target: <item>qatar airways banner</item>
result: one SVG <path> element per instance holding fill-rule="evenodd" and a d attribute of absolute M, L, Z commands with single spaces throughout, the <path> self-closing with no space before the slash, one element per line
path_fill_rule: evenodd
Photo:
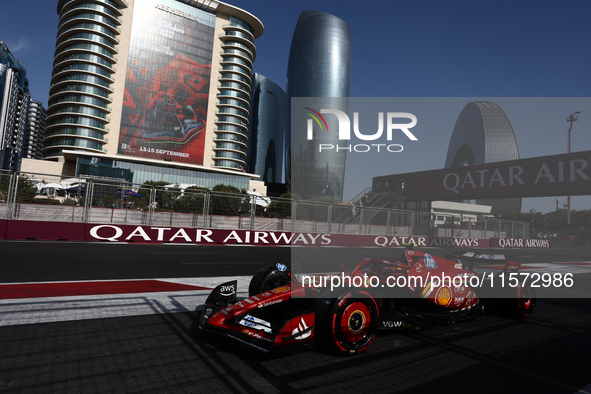
<path fill-rule="evenodd" d="M 188 228 L 102 224 L 68 223 L 11 220 L 0 220 L 0 239 L 12 239 L 91 241 L 141 243 L 183 243 L 209 245 L 207 244 L 239 244 L 265 246 L 331 246 L 354 247 L 402 247 L 406 244 L 413 244 L 419 247 L 492 248 L 553 248 L 553 241 L 541 240 L 496 238 L 492 239 L 462 238 L 432 238 L 420 236 L 351 235 L 343 234 L 305 233 L 270 231 L 260 231 Z"/>
<path fill-rule="evenodd" d="M 389 247 L 400 247 L 407 243 L 411 243 L 420 246 L 429 246 L 429 237 L 385 236 L 307 233 L 213 229 L 182 228 L 116 225 L 87 225 L 85 240 L 118 242 L 165 243 L 223 244 L 243 244 L 265 246 L 280 246 L 284 245 L 303 246 L 347 246 L 358 247 L 362 246 Z"/>
<path fill-rule="evenodd" d="M 545 239 L 526 239 L 504 238 L 490 238 L 490 247 L 497 248 L 527 248 L 546 249 L 550 249 L 554 247 L 554 241 Z"/>
<path fill-rule="evenodd" d="M 299 246 L 331 246 L 354 247 L 402 247 L 407 244 L 411 244 L 421 247 L 460 247 L 464 248 L 489 247 L 489 240 L 472 238 L 432 238 L 420 236 L 393 236 L 359 235 L 312 233 L 302 233 L 214 229 L 174 228 L 138 226 L 95 225 L 87 228 L 86 240 L 108 241 L 115 242 L 137 242 L 215 244 L 243 244 L 265 246 L 282 246 L 286 245 Z"/>
<path fill-rule="evenodd" d="M 378 189 L 387 183 L 393 185 L 403 184 L 404 195 L 407 200 L 463 200 L 483 198 L 511 198 L 574 195 L 588 195 L 591 185 L 591 151 L 579 152 L 475 165 L 412 173 L 374 177 L 373 186 Z"/>

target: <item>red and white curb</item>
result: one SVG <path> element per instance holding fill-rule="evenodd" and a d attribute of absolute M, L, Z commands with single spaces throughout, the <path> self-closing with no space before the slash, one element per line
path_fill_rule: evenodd
<path fill-rule="evenodd" d="M 203 304 L 213 288 L 220 284 L 234 279 L 238 280 L 238 297 L 247 297 L 250 276 L 236 277 L 188 278 L 168 279 L 91 281 L 19 283 L 0 284 L 0 326 L 106 318 L 194 311 L 196 307 Z"/>

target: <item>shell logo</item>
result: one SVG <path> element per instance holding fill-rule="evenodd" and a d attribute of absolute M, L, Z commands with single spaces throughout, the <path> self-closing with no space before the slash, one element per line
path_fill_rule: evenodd
<path fill-rule="evenodd" d="M 289 287 L 285 286 L 281 287 L 280 287 L 273 290 L 273 292 L 277 293 L 281 293 L 285 292 L 289 290 Z"/>
<path fill-rule="evenodd" d="M 436 297 L 436 303 L 441 306 L 447 306 L 450 304 L 451 300 L 451 290 L 447 287 L 443 287 L 438 290 Z"/>
<path fill-rule="evenodd" d="M 524 306 L 525 309 L 529 309 L 531 306 L 531 301 L 528 299 L 529 300 L 525 301 Z"/>

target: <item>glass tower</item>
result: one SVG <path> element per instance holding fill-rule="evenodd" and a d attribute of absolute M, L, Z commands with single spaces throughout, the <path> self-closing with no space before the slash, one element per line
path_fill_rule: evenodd
<path fill-rule="evenodd" d="M 339 141 L 336 132 L 316 133 L 314 141 L 307 140 L 306 129 L 292 129 L 292 111 L 299 113 L 304 108 L 291 108 L 291 99 L 297 97 L 328 98 L 320 104 L 316 100 L 314 110 L 319 111 L 323 108 L 336 109 L 348 113 L 348 99 L 350 92 L 350 76 L 351 52 L 349 27 L 346 22 L 332 15 L 316 11 L 305 11 L 299 17 L 292 40 L 289 57 L 287 77 L 287 97 L 289 101 L 287 105 L 287 149 L 289 160 L 291 180 L 291 191 L 300 195 L 304 198 L 326 197 L 341 201 L 345 168 L 345 150 L 318 153 L 315 149 L 316 144 L 321 143 L 346 146 L 346 141 Z M 338 130 L 337 118 L 329 114 L 326 118 L 328 130 Z"/>
<path fill-rule="evenodd" d="M 483 101 L 476 101 L 466 105 L 459 116 L 455 125 L 449 145 L 445 164 L 445 168 L 464 166 L 520 159 L 519 149 L 513 128 L 507 116 L 501 107 L 495 103 Z M 521 212 L 522 199 L 517 198 L 509 199 L 481 200 L 476 202 L 485 205 L 492 205 L 492 213 Z"/>
<path fill-rule="evenodd" d="M 285 168 L 285 93 L 282 88 L 269 79 L 255 72 L 254 78 L 249 129 L 249 143 L 247 155 L 248 159 L 248 171 L 258 175 L 266 183 L 284 184 L 286 179 Z"/>

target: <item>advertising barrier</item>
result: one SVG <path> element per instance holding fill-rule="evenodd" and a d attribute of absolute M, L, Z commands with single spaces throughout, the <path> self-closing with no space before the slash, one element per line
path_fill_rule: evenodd
<path fill-rule="evenodd" d="M 80 241 L 85 241 L 84 237 L 86 224 L 82 223 L 62 223 L 38 221 L 24 221 L 6 220 L 4 226 L 6 230 L 3 239 L 18 240 L 57 240 Z"/>
<path fill-rule="evenodd" d="M 545 239 L 530 239 L 508 238 L 490 238 L 490 247 L 497 248 L 525 248 L 546 249 L 550 249 L 554 247 L 554 241 Z"/>
<path fill-rule="evenodd" d="M 148 226 L 78 223 L 63 223 L 32 221 L 0 220 L 0 239 L 15 240 L 54 240 L 147 243 L 183 243 L 209 245 L 222 244 L 239 244 L 265 246 L 332 246 L 355 247 L 401 247 L 405 244 L 414 244 L 420 247 L 492 248 L 553 248 L 553 242 L 549 240 L 542 240 L 507 238 L 478 239 L 474 238 L 431 238 L 423 236 L 405 236 L 359 235 L 297 232 L 263 231 Z"/>
<path fill-rule="evenodd" d="M 490 247 L 490 239 L 468 238 L 431 238 L 428 246 L 437 247 L 447 247 L 470 248 L 486 248 Z"/>

